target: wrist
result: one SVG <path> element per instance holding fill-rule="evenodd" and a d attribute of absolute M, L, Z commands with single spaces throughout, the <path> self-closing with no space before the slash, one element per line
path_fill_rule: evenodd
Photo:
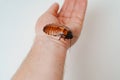
<path fill-rule="evenodd" d="M 52 37 L 42 36 L 36 35 L 35 40 L 33 46 L 37 46 L 41 49 L 43 49 L 49 52 L 50 50 L 51 52 L 49 53 L 55 53 L 66 54 L 68 47 L 67 48 L 67 43 L 61 41 L 57 39 L 51 38 Z"/>
<path fill-rule="evenodd" d="M 43 35 L 44 36 L 38 35 L 36 35 L 34 43 L 37 43 L 39 45 L 53 48 L 62 50 L 66 50 L 67 52 L 67 50 L 70 46 L 70 41 L 62 39 L 60 41 L 58 38 L 54 37 L 47 35 L 49 36 Z"/>

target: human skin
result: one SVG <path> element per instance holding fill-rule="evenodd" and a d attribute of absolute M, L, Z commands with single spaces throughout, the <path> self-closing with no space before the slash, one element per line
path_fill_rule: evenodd
<path fill-rule="evenodd" d="M 35 39 L 32 47 L 27 56 L 23 62 L 20 67 L 16 72 L 14 76 L 13 75 L 12 80 L 61 80 L 63 79 L 64 67 L 65 60 L 67 51 L 70 46 L 70 40 L 63 40 L 65 39 L 58 40 L 58 38 L 57 37 L 48 35 L 43 32 L 43 29 L 45 25 L 53 23 L 58 25 L 61 24 L 66 26 L 70 28 L 73 34 L 73 39 L 71 39 L 71 46 L 77 41 L 81 31 L 83 23 L 86 10 L 87 4 L 87 0 L 65 0 L 63 5 L 60 11 L 61 12 L 58 12 L 59 6 L 57 3 L 55 3 L 42 15 L 41 15 L 36 24 L 36 30 L 35 28 L 36 34 Z"/>

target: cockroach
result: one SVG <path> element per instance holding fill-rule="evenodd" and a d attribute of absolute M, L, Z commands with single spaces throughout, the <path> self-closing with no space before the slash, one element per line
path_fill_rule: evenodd
<path fill-rule="evenodd" d="M 62 25 L 53 24 L 49 24 L 47 25 L 43 28 L 43 30 L 44 32 L 49 35 L 55 36 L 59 36 L 59 41 L 62 37 L 65 41 L 65 39 L 72 39 L 73 37 L 72 31 L 66 26 Z"/>

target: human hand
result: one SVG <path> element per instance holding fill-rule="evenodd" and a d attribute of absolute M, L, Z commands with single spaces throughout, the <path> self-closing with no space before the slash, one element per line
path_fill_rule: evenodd
<path fill-rule="evenodd" d="M 87 5 L 87 0 L 65 0 L 65 1 L 60 11 L 61 12 L 58 12 L 59 6 L 57 3 L 55 3 L 40 17 L 37 22 L 36 27 L 36 34 L 39 38 L 42 37 L 40 38 L 45 38 L 46 40 L 46 36 L 47 37 L 43 31 L 44 26 L 48 24 L 54 23 L 55 24 L 61 24 L 66 26 L 69 27 L 73 34 L 73 39 L 71 39 L 71 44 L 70 44 L 70 41 L 68 40 L 61 40 L 63 41 L 57 40 L 53 41 L 52 39 L 52 41 L 56 43 L 57 41 L 57 44 L 60 43 L 60 45 L 69 47 L 71 46 L 69 45 L 73 45 L 77 40 L 80 34 L 83 24 L 85 13 Z"/>

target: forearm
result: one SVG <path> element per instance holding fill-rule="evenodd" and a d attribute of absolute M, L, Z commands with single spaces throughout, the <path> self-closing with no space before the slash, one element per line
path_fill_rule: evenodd
<path fill-rule="evenodd" d="M 13 78 L 13 80 L 62 80 L 63 77 L 64 65 L 67 49 L 65 47 L 61 46 L 58 45 L 60 44 L 57 44 L 51 41 L 51 40 L 49 41 L 48 39 L 44 40 L 40 40 L 45 38 L 38 39 L 40 38 L 36 38 L 32 48 L 27 57 L 19 69 L 16 73 Z"/>

